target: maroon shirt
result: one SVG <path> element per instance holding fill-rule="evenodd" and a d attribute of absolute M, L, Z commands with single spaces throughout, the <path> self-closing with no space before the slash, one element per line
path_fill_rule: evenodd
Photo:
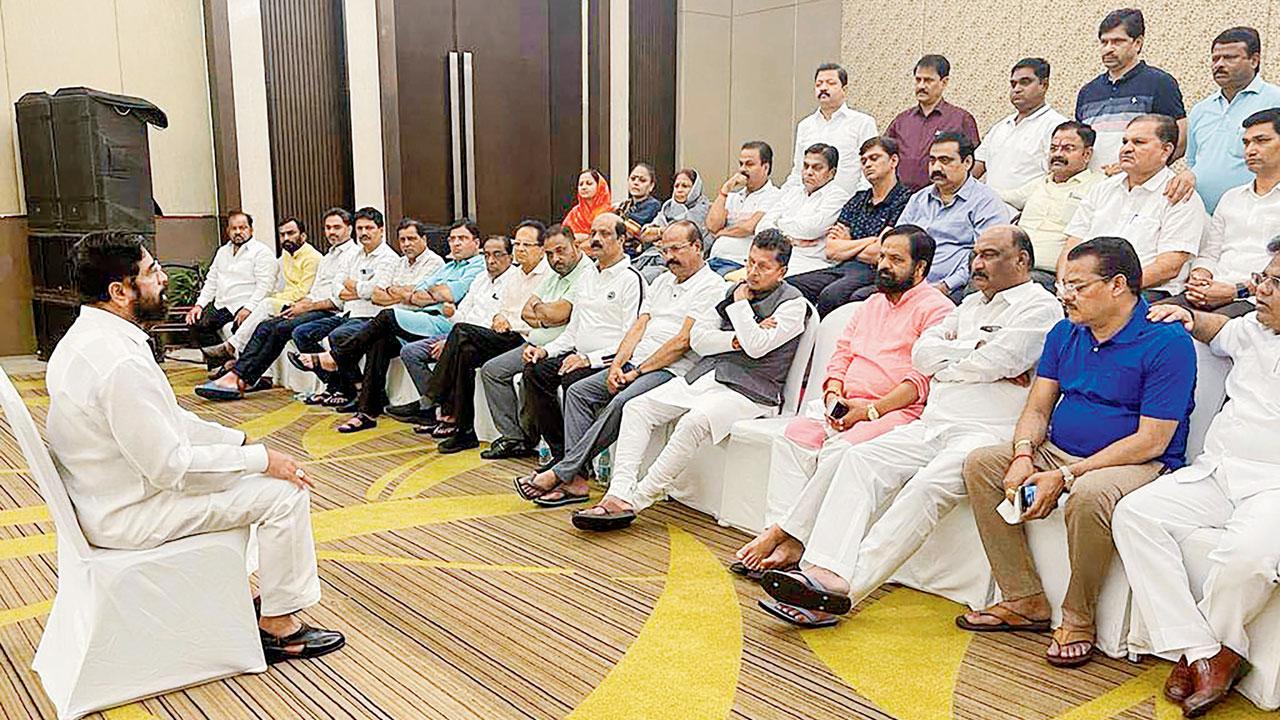
<path fill-rule="evenodd" d="M 914 191 L 929 185 L 928 170 L 928 152 L 936 133 L 947 131 L 958 131 L 966 135 L 976 147 L 980 140 L 979 132 L 974 118 L 968 111 L 942 100 L 928 116 L 923 115 L 918 104 L 898 114 L 886 129 L 885 135 L 894 138 L 900 145 L 900 157 L 898 171 L 899 180 Z"/>

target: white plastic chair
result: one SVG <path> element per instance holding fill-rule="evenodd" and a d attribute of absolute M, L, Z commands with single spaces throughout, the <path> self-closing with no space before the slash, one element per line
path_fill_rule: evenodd
<path fill-rule="evenodd" d="M 249 528 L 206 534 L 180 539 L 149 550 L 127 551 L 94 548 L 86 541 L 57 468 L 20 396 L 5 374 L 0 370 L 0 405 L 47 503 L 57 532 L 58 588 L 33 664 L 60 719 L 67 719 L 163 693 L 243 673 L 266 670 L 245 567 Z"/>

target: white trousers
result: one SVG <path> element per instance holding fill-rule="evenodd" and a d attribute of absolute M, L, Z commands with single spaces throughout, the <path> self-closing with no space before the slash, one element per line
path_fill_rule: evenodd
<path fill-rule="evenodd" d="M 207 494 L 161 493 L 116 514 L 111 518 L 111 527 L 94 532 L 85 527 L 86 535 L 92 544 L 113 549 L 149 549 L 172 540 L 202 533 L 256 525 L 259 550 L 259 583 L 263 616 L 287 615 L 319 602 L 321 592 L 310 517 L 309 492 L 285 481 L 255 473 L 244 477 L 227 489 Z"/>
<path fill-rule="evenodd" d="M 650 392 L 631 399 L 624 407 L 614 458 L 614 474 L 608 494 L 628 502 L 638 512 L 661 500 L 675 484 L 677 477 L 689 464 L 699 449 L 712 443 L 711 419 L 701 410 L 671 405 L 653 398 Z M 679 418 L 665 446 L 649 468 L 642 481 L 639 477 L 639 469 L 651 437 L 658 428 Z"/>
<path fill-rule="evenodd" d="M 941 428 L 919 420 L 896 428 L 877 438 L 848 447 L 840 456 L 831 481 L 812 525 L 803 561 L 833 571 L 851 584 L 851 597 L 859 601 L 885 582 L 918 550 L 940 521 L 966 494 L 962 473 L 964 460 L 973 449 L 1000 442 L 995 435 L 979 431 Z M 888 503 L 886 511 L 872 524 L 878 510 Z"/>
<path fill-rule="evenodd" d="M 1229 483 L 1214 474 L 1197 482 L 1179 483 L 1176 473 L 1164 476 L 1125 497 L 1116 508 L 1112 521 L 1114 541 L 1123 561 L 1135 601 L 1149 629 L 1153 647 L 1158 653 L 1181 654 L 1190 662 L 1214 656 L 1223 645 L 1247 658 L 1250 650 L 1244 627 L 1263 609 L 1280 579 L 1280 537 L 1275 528 L 1280 516 L 1280 489 L 1263 491 L 1245 498 L 1233 497 Z M 1199 603 L 1194 599 L 1179 543 L 1193 532 L 1203 528 L 1219 528 L 1224 531 L 1215 550 L 1208 555 L 1212 565 Z"/>
<path fill-rule="evenodd" d="M 777 525 L 803 544 L 807 544 L 822 503 L 845 454 L 853 445 L 837 436 L 829 437 L 819 449 L 808 448 L 782 435 L 774 437 L 772 444 L 765 520 L 766 526 Z"/>
<path fill-rule="evenodd" d="M 228 340 L 238 354 L 244 350 L 256 329 L 262 322 L 278 313 L 281 307 L 281 302 L 266 297 L 254 308 L 246 319 L 236 330 Z"/>

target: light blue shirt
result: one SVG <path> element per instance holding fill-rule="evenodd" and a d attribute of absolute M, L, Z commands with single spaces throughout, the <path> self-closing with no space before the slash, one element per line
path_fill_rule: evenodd
<path fill-rule="evenodd" d="M 1197 190 L 1211 215 L 1225 190 L 1251 182 L 1254 177 L 1244 164 L 1242 140 L 1244 120 L 1255 112 L 1280 106 L 1280 86 L 1266 82 L 1258 75 L 1228 103 L 1220 90 L 1194 105 L 1188 116 L 1188 136 L 1185 160 L 1196 177 Z"/>
<path fill-rule="evenodd" d="M 936 243 L 934 259 L 928 278 L 929 283 L 943 282 L 953 291 L 968 284 L 970 273 L 970 255 L 978 236 L 988 227 L 1012 222 L 1008 208 L 994 190 L 970 176 L 957 192 L 950 205 L 944 205 L 935 186 L 931 184 L 913 195 L 897 220 L 898 225 L 916 225 L 926 230 Z"/>
<path fill-rule="evenodd" d="M 440 285 L 448 287 L 452 294 L 455 306 L 462 301 L 473 279 L 485 269 L 485 257 L 479 253 L 466 260 L 446 262 L 443 266 L 422 280 L 414 290 L 421 291 Z M 403 330 L 422 337 L 432 337 L 448 333 L 453 321 L 441 314 L 441 304 L 434 304 L 415 310 L 395 308 L 396 322 Z"/>

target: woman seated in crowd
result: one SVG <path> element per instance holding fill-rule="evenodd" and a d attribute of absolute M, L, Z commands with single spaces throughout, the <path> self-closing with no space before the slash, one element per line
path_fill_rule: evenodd
<path fill-rule="evenodd" d="M 653 243 L 660 237 L 664 228 L 674 222 L 684 220 L 692 222 L 697 226 L 705 244 L 709 244 L 706 218 L 711 204 L 704 195 L 702 182 L 696 170 L 689 168 L 681 168 L 674 177 L 671 198 L 663 203 L 653 222 L 643 229 L 641 236 L 643 251 L 633 258 L 632 265 L 641 271 L 649 281 L 665 268 L 665 263 Z"/>
<path fill-rule="evenodd" d="M 652 223 L 662 207 L 662 203 L 652 195 L 656 185 L 656 175 L 652 166 L 645 162 L 638 162 L 632 170 L 628 178 L 628 198 L 617 205 L 614 211 L 623 218 L 627 231 L 626 247 L 628 254 L 633 256 L 638 253 L 641 233 L 644 227 Z"/>
<path fill-rule="evenodd" d="M 582 171 L 578 177 L 576 203 L 565 216 L 563 224 L 572 230 L 576 239 L 581 242 L 589 238 L 592 221 L 601 213 L 613 211 L 610 189 L 606 178 L 596 170 L 589 168 Z"/>

